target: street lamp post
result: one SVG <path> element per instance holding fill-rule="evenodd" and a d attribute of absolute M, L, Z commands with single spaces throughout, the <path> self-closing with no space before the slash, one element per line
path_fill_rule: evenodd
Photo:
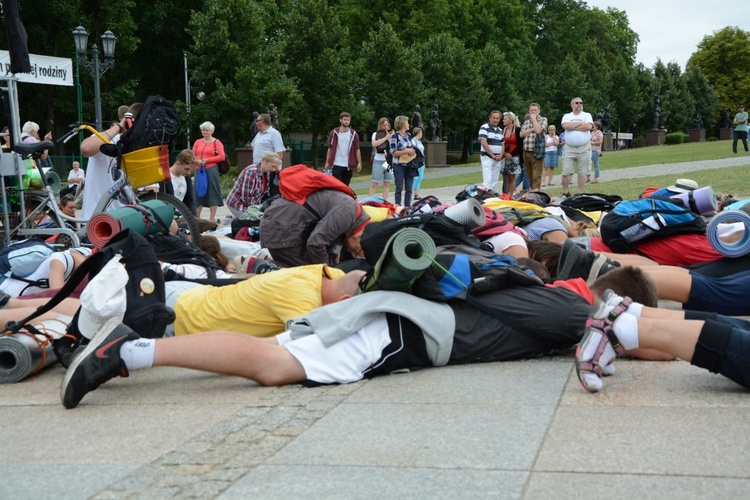
<path fill-rule="evenodd" d="M 105 31 L 101 36 L 102 46 L 104 56 L 104 60 L 100 62 L 99 55 L 99 50 L 96 44 L 92 45 L 92 56 L 90 60 L 87 56 L 87 49 L 89 33 L 82 26 L 78 26 L 72 33 L 73 35 L 80 64 L 87 68 L 94 78 L 95 110 L 95 128 L 100 131 L 102 130 L 102 118 L 100 84 L 100 78 L 103 74 L 114 66 L 114 54 L 117 37 L 109 30 Z"/>

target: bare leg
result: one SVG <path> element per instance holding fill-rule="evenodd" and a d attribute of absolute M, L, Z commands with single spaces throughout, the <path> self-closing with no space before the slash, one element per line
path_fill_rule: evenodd
<path fill-rule="evenodd" d="M 641 312 L 641 317 L 652 319 L 675 320 L 685 320 L 685 311 L 672 309 L 655 308 L 644 306 Z"/>
<path fill-rule="evenodd" d="M 38 309 L 35 307 L 31 307 L 25 308 L 22 307 L 18 308 L 0 310 L 0 324 L 4 328 L 7 323 L 13 321 L 20 321 L 33 313 Z M 75 309 L 72 315 L 58 310 L 52 310 L 34 319 L 31 323 L 37 323 L 43 320 L 57 317 L 61 315 L 71 316 L 75 313 Z"/>
<path fill-rule="evenodd" d="M 368 196 L 371 197 L 374 195 L 376 190 L 378 186 L 378 183 L 376 182 L 371 182 L 371 186 L 369 191 Z"/>
<path fill-rule="evenodd" d="M 515 181 L 516 175 L 514 174 L 508 174 L 507 176 L 507 180 L 506 184 L 507 192 L 511 197 L 515 192 L 516 188 Z"/>
<path fill-rule="evenodd" d="M 174 366 L 243 377 L 253 380 L 263 385 L 275 386 L 300 382 L 307 378 L 302 365 L 283 347 L 278 345 L 275 339 L 260 339 L 243 334 L 228 332 L 208 332 L 194 335 L 182 336 L 156 340 L 154 366 Z"/>
<path fill-rule="evenodd" d="M 580 175 L 578 175 L 578 193 L 583 193 L 585 188 L 585 185 L 587 180 L 586 176 Z M 579 169 L 580 171 L 580 166 Z"/>
<path fill-rule="evenodd" d="M 203 207 L 202 205 L 198 205 L 197 207 L 196 205 L 196 217 L 200 219 L 201 218 L 201 214 Z"/>
<path fill-rule="evenodd" d="M 658 350 L 672 355 L 686 361 L 691 361 L 702 328 L 705 322 L 698 320 L 683 320 L 679 321 L 644 318 L 638 318 L 638 330 L 639 344 L 641 348 L 649 348 Z"/>
<path fill-rule="evenodd" d="M 624 266 L 632 266 L 636 267 L 651 266 L 659 266 L 658 263 L 644 256 L 633 254 L 622 254 L 607 252 L 597 252 L 595 253 L 606 255 L 604 256 L 619 263 Z"/>
<path fill-rule="evenodd" d="M 388 201 L 388 197 L 389 193 L 390 182 L 388 182 L 384 180 L 383 183 L 383 196 L 382 196 L 385 201 Z"/>
<path fill-rule="evenodd" d="M 642 269 L 654 280 L 657 288 L 658 296 L 663 299 L 673 300 L 684 304 L 688 302 L 689 297 L 692 284 L 692 277 L 686 269 L 667 266 L 647 266 Z"/>
<path fill-rule="evenodd" d="M 571 177 L 570 175 L 562 175 L 562 181 L 563 193 L 569 193 L 569 189 Z"/>
<path fill-rule="evenodd" d="M 47 303 L 50 299 L 46 298 L 41 298 L 25 299 L 11 298 L 5 310 L 22 308 L 27 309 L 35 309 Z M 73 316 L 80 306 L 80 300 L 73 298 L 66 298 L 52 310 L 58 314 Z"/>
<path fill-rule="evenodd" d="M 209 220 L 213 221 L 212 222 L 216 220 L 216 214 L 218 206 L 209 206 L 210 214 Z"/>

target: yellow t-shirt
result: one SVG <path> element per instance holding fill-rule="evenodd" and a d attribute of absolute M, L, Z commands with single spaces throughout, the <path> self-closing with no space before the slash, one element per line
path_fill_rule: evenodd
<path fill-rule="evenodd" d="M 270 337 L 284 331 L 287 320 L 301 316 L 317 308 L 322 306 L 321 285 L 323 276 L 333 279 L 340 279 L 345 273 L 337 269 L 320 264 L 284 269 L 254 276 L 241 283 L 221 287 L 207 286 L 199 286 L 184 292 L 178 297 L 175 306 L 175 335 L 183 335 L 208 331 L 230 331 L 248 334 L 259 337 Z"/>

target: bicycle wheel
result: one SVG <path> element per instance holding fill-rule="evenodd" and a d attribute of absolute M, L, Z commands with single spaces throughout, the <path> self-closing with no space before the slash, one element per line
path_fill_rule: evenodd
<path fill-rule="evenodd" d="M 166 193 L 159 193 L 150 191 L 138 195 L 139 201 L 159 200 L 175 207 L 175 218 L 179 223 L 184 222 L 187 226 L 190 233 L 192 243 L 200 249 L 200 244 L 201 236 L 196 216 L 188 208 L 184 203 L 174 196 Z"/>

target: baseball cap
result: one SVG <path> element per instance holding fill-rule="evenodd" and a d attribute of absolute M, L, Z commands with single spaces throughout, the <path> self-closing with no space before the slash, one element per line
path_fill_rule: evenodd
<path fill-rule="evenodd" d="M 120 261 L 121 255 L 115 255 L 102 269 L 95 277 L 91 279 L 81 295 L 81 307 L 78 318 L 78 329 L 84 337 L 91 339 L 101 326 L 107 321 L 113 317 L 123 318 L 127 307 L 127 294 L 125 289 L 129 278 L 124 266 Z"/>

